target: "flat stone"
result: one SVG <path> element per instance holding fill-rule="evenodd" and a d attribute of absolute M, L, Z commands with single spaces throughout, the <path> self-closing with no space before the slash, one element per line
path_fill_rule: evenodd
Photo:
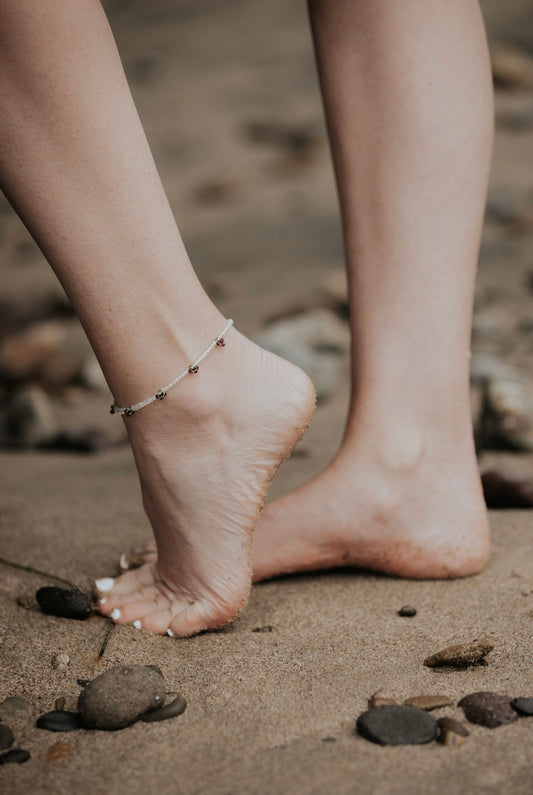
<path fill-rule="evenodd" d="M 29 751 L 21 749 L 12 749 L 0 755 L 0 765 L 11 763 L 23 763 L 29 760 L 31 756 Z"/>
<path fill-rule="evenodd" d="M 464 725 L 455 719 L 448 716 L 445 716 L 438 719 L 437 722 L 439 729 L 439 734 L 438 741 L 446 745 L 453 744 L 450 739 L 451 734 L 464 738 L 468 737 L 470 733 Z"/>
<path fill-rule="evenodd" d="M 368 703 L 369 708 L 388 705 L 396 705 L 398 701 L 391 697 L 381 695 L 381 690 L 378 690 L 369 698 Z"/>
<path fill-rule="evenodd" d="M 417 613 L 417 611 L 415 607 L 408 605 L 401 607 L 398 611 L 398 615 L 404 617 L 414 617 Z"/>
<path fill-rule="evenodd" d="M 163 705 L 166 695 L 166 689 L 164 679 L 159 669 L 154 666 L 131 665 L 112 668 L 89 682 L 80 695 L 78 705 L 80 715 L 85 725 L 91 729 L 114 730 L 123 728 L 133 723 L 149 711 Z"/>
<path fill-rule="evenodd" d="M 484 658 L 486 654 L 494 648 L 494 644 L 489 638 L 483 637 L 469 643 L 453 645 L 442 650 L 428 657 L 424 660 L 424 665 L 431 667 L 448 665 L 465 666 L 473 664 Z"/>
<path fill-rule="evenodd" d="M 453 702 L 445 695 L 422 695 L 409 698 L 404 701 L 405 705 L 416 707 L 423 710 L 428 711 L 447 706 L 451 706 Z"/>
<path fill-rule="evenodd" d="M 457 703 L 462 708 L 466 718 L 472 723 L 482 725 L 489 728 L 493 728 L 511 723 L 518 719 L 518 715 L 511 705 L 511 699 L 507 696 L 492 692 L 486 691 L 479 691 L 468 695 L 463 698 Z"/>
<path fill-rule="evenodd" d="M 143 722 L 157 722 L 179 716 L 184 712 L 187 706 L 187 702 L 185 698 L 181 696 L 177 696 L 175 699 L 164 706 L 157 708 L 146 713 L 142 717 Z"/>
<path fill-rule="evenodd" d="M 39 717 L 36 723 L 37 728 L 45 729 L 50 731 L 59 732 L 67 732 L 84 728 L 83 724 L 79 715 L 73 712 L 61 710 L 55 710 L 44 714 Z"/>
<path fill-rule="evenodd" d="M 424 711 L 411 706 L 399 705 L 386 705 L 369 709 L 357 718 L 356 728 L 359 734 L 376 743 L 383 745 L 403 745 L 428 743 L 436 739 L 438 732 L 438 725 L 434 718 Z"/>
<path fill-rule="evenodd" d="M 491 509 L 525 509 L 533 507 L 533 478 L 519 478 L 503 470 L 490 470 L 482 474 L 482 482 L 486 506 Z"/>
<path fill-rule="evenodd" d="M 10 748 L 14 741 L 13 731 L 6 725 L 0 724 L 0 750 L 4 750 Z"/>
<path fill-rule="evenodd" d="M 69 589 L 47 586 L 39 589 L 36 594 L 36 598 L 41 608 L 45 613 L 56 616 L 81 620 L 86 619 L 91 610 L 91 599 L 90 595 L 78 589 Z"/>
<path fill-rule="evenodd" d="M 519 697 L 521 698 L 516 698 L 511 701 L 511 707 L 517 712 L 521 715 L 526 716 L 533 716 L 533 698 L 529 698 Z"/>
<path fill-rule="evenodd" d="M 25 700 L 19 697 L 9 697 L 0 703 L 0 720 L 20 717 L 29 711 L 30 707 L 29 703 Z"/>

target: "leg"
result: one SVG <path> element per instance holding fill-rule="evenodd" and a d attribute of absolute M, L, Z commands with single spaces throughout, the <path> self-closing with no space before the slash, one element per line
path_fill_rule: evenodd
<path fill-rule="evenodd" d="M 353 350 L 351 407 L 341 450 L 326 471 L 294 493 L 267 506 L 254 536 L 253 561 L 255 580 L 290 571 L 351 564 L 409 577 L 450 577 L 476 573 L 487 561 L 489 549 L 488 526 L 475 459 L 469 406 L 468 355 L 474 281 L 492 146 L 492 89 L 486 41 L 478 3 L 473 0 L 434 1 L 365 0 L 310 0 L 309 6 L 341 204 L 349 280 Z"/>
<path fill-rule="evenodd" d="M 96 352 L 118 405 L 126 406 L 143 399 L 168 382 L 201 353 L 223 328 L 224 321 L 201 287 L 191 267 L 155 169 L 103 11 L 96 0 L 19 0 L 0 4 L 0 184 L 41 247 L 67 291 Z M 141 481 L 143 501 L 156 536 L 160 562 L 118 579 L 101 608 L 121 621 L 141 620 L 146 630 L 186 635 L 230 621 L 246 601 L 250 578 L 250 536 L 271 477 L 304 428 L 312 410 L 313 392 L 307 377 L 296 368 L 260 350 L 232 328 L 225 349 L 215 349 L 199 371 L 156 402 L 125 419 Z"/>

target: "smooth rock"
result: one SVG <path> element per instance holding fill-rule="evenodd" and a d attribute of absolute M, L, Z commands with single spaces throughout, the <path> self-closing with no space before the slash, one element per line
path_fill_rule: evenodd
<path fill-rule="evenodd" d="M 396 705 L 397 701 L 393 698 L 381 695 L 381 690 L 377 690 L 368 700 L 368 704 L 369 708 L 371 708 L 388 705 Z"/>
<path fill-rule="evenodd" d="M 491 63 L 493 78 L 495 85 L 502 88 L 512 89 L 521 88 L 531 88 L 533 85 L 533 61 L 525 51 L 519 48 L 506 43 L 499 43 L 493 42 L 491 46 Z"/>
<path fill-rule="evenodd" d="M 489 639 L 484 637 L 476 640 L 469 643 L 453 645 L 442 650 L 428 657 L 424 660 L 424 664 L 429 667 L 434 667 L 446 665 L 465 666 L 476 663 L 485 657 L 485 655 L 494 648 L 494 643 Z"/>
<path fill-rule="evenodd" d="M 533 716 L 533 698 L 527 698 L 519 697 L 521 698 L 516 698 L 511 701 L 511 707 L 522 716 Z"/>
<path fill-rule="evenodd" d="M 187 706 L 187 702 L 185 698 L 181 696 L 177 696 L 175 699 L 164 706 L 157 708 L 146 713 L 142 717 L 143 722 L 157 722 L 179 716 L 184 712 Z"/>
<path fill-rule="evenodd" d="M 404 701 L 405 705 L 416 707 L 423 710 L 428 711 L 442 707 L 451 706 L 453 702 L 445 695 L 422 695 L 409 698 Z"/>
<path fill-rule="evenodd" d="M 19 388 L 1 403 L 0 410 L 0 446 L 7 448 L 31 448 L 43 443 L 56 432 L 56 423 L 51 403 L 42 388 L 33 384 Z"/>
<path fill-rule="evenodd" d="M 498 449 L 522 451 L 533 451 L 533 380 L 523 376 L 515 378 L 495 378 L 489 381 L 486 387 L 485 396 L 484 417 L 486 445 L 492 449 Z"/>
<path fill-rule="evenodd" d="M 86 619 L 91 610 L 91 599 L 90 595 L 78 589 L 68 589 L 52 586 L 47 586 L 39 589 L 36 594 L 36 598 L 43 612 L 51 615 L 81 620 Z"/>
<path fill-rule="evenodd" d="M 0 720 L 15 718 L 22 716 L 28 712 L 30 708 L 29 703 L 24 699 L 15 696 L 6 698 L 3 702 L 0 703 Z"/>
<path fill-rule="evenodd" d="M 65 697 L 60 697 L 55 700 L 55 710 L 59 711 L 63 711 L 65 707 L 66 700 Z"/>
<path fill-rule="evenodd" d="M 463 710 L 465 716 L 470 722 L 492 728 L 511 723 L 518 719 L 518 715 L 511 705 L 511 699 L 507 696 L 492 692 L 486 691 L 479 691 L 468 695 L 461 699 L 458 704 Z"/>
<path fill-rule="evenodd" d="M 59 732 L 67 732 L 84 728 L 83 724 L 79 715 L 73 712 L 61 710 L 55 710 L 44 714 L 39 717 L 36 723 L 37 728 L 45 729 L 50 731 Z"/>
<path fill-rule="evenodd" d="M 438 728 L 436 720 L 426 712 L 417 708 L 403 705 L 386 705 L 369 709 L 357 718 L 356 728 L 359 734 L 372 741 L 384 745 L 401 745 L 429 743 L 437 738 Z"/>
<path fill-rule="evenodd" d="M 0 750 L 4 750 L 8 748 L 13 744 L 14 740 L 14 736 L 12 730 L 6 725 L 0 723 Z"/>
<path fill-rule="evenodd" d="M 154 666 L 137 666 L 117 666 L 97 677 L 88 684 L 79 696 L 78 707 L 81 718 L 88 728 L 108 730 L 120 729 L 133 723 L 148 711 L 163 705 L 166 695 L 166 689 L 164 679 L 159 669 Z"/>
<path fill-rule="evenodd" d="M 401 607 L 398 611 L 398 615 L 404 617 L 413 617 L 417 614 L 417 610 L 413 606 L 408 605 Z"/>
<path fill-rule="evenodd" d="M 482 474 L 481 478 L 486 505 L 491 509 L 525 509 L 533 507 L 533 478 L 522 478 L 514 476 L 504 470 L 490 470 Z"/>
<path fill-rule="evenodd" d="M 444 716 L 436 720 L 439 728 L 439 734 L 438 741 L 446 745 L 454 744 L 450 736 L 453 735 L 464 738 L 468 737 L 470 733 L 464 725 L 455 719 L 448 716 Z"/>
<path fill-rule="evenodd" d="M 0 755 L 0 765 L 11 763 L 23 763 L 29 760 L 31 755 L 29 751 L 21 749 L 12 749 Z"/>

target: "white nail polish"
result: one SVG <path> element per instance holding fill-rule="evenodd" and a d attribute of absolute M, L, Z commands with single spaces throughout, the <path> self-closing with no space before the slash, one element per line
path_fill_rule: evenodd
<path fill-rule="evenodd" d="M 171 628 L 167 629 L 167 635 L 170 637 L 175 637 L 175 635 L 171 629 L 169 629 Z"/>
<path fill-rule="evenodd" d="M 107 602 L 107 598 L 105 597 L 103 597 L 98 600 L 98 601 L 100 605 L 105 605 Z"/>
<path fill-rule="evenodd" d="M 142 627 L 142 622 L 139 620 L 135 620 L 133 623 L 133 627 L 134 627 L 137 629 L 141 629 Z"/>
<path fill-rule="evenodd" d="M 109 613 L 109 617 L 113 620 L 116 621 L 121 618 L 121 613 L 120 609 L 116 608 L 115 608 Z"/>
<path fill-rule="evenodd" d="M 127 555 L 123 552 L 120 558 L 120 568 L 125 570 L 129 570 L 129 565 L 127 559 Z"/>
<path fill-rule="evenodd" d="M 110 591 L 114 587 L 115 581 L 113 578 L 103 578 L 95 581 L 96 589 L 100 592 L 106 592 Z"/>

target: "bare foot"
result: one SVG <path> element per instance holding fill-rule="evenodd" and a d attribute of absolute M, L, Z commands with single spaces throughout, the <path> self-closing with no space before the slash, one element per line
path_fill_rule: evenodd
<path fill-rule="evenodd" d="M 447 578 L 471 575 L 481 570 L 488 560 L 490 544 L 488 521 L 473 451 L 459 453 L 442 448 L 439 454 L 425 454 L 421 449 L 401 461 L 387 464 L 387 454 L 378 455 L 362 443 L 351 451 L 343 450 L 326 470 L 296 491 L 267 505 L 258 524 L 253 541 L 253 580 L 258 581 L 285 573 L 350 566 L 411 578 Z"/>
<path fill-rule="evenodd" d="M 352 566 L 404 577 L 423 578 L 446 578 L 464 576 L 478 572 L 488 561 L 490 541 L 487 517 L 474 455 L 468 447 L 463 453 L 440 444 L 439 453 L 429 457 L 412 450 L 398 460 L 386 459 L 362 441 L 342 450 L 326 470 L 297 490 L 267 505 L 262 513 L 253 537 L 252 556 L 254 582 L 289 573 Z M 140 560 L 156 561 L 156 546 L 150 542 L 131 555 L 123 555 L 120 562 L 124 569 L 137 565 Z"/>
<path fill-rule="evenodd" d="M 291 451 L 310 421 L 314 405 L 314 391 L 309 379 L 301 370 L 252 344 L 234 330 L 229 331 L 224 351 L 215 350 L 200 368 L 200 374 L 191 376 L 169 393 L 164 401 L 154 403 L 125 419 L 139 473 L 145 509 L 153 527 L 158 549 L 158 558 L 113 580 L 107 578 L 97 581 L 101 612 L 119 623 L 133 623 L 151 632 L 185 636 L 226 624 L 234 618 L 247 602 L 251 580 L 251 537 L 268 486 L 280 463 Z"/>

